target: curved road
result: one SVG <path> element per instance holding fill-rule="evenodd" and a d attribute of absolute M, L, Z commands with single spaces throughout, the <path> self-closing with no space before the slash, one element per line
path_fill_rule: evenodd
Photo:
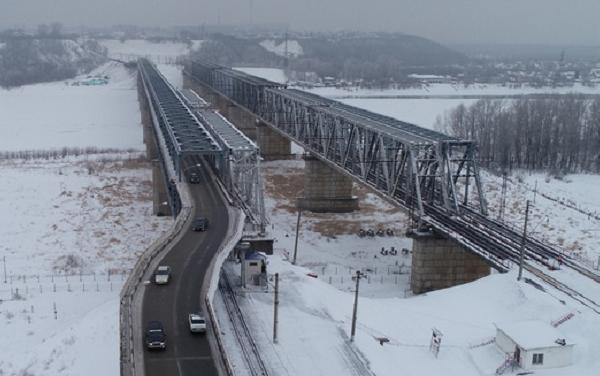
<path fill-rule="evenodd" d="M 171 266 L 171 281 L 166 285 L 149 284 L 145 289 L 143 297 L 142 322 L 143 330 L 149 321 L 157 320 L 162 322 L 165 328 L 167 347 L 165 351 L 148 351 L 144 346 L 144 367 L 146 376 L 159 376 L 218 375 L 212 356 L 209 342 L 205 334 L 190 334 L 187 314 L 201 310 L 201 290 L 205 272 L 226 235 L 228 227 L 228 215 L 226 205 L 211 174 L 202 167 L 200 171 L 201 183 L 189 185 L 194 205 L 191 217 L 202 216 L 209 218 L 209 229 L 204 232 L 192 232 L 187 225 L 183 230 L 184 235 L 159 264 Z M 143 332 L 136 335 L 143 336 Z"/>

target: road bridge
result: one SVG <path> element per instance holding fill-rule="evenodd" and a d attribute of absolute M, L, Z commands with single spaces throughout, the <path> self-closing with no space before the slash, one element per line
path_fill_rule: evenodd
<path fill-rule="evenodd" d="M 211 313 L 213 309 L 204 310 L 211 302 L 205 299 L 211 273 L 217 253 L 227 244 L 232 247 L 242 229 L 240 222 L 242 215 L 231 215 L 242 208 L 250 219 L 243 234 L 265 243 L 263 235 L 265 225 L 264 206 L 260 181 L 257 146 L 192 92 L 180 92 L 171 86 L 153 64 L 141 59 L 138 63 L 138 86 L 145 140 L 149 157 L 154 161 L 154 185 L 156 214 L 173 215 L 176 219 L 172 234 L 157 247 L 151 247 L 138 263 L 122 294 L 121 322 L 121 375 L 194 375 L 200 370 L 207 375 L 220 375 L 219 368 L 228 369 L 226 357 L 218 348 L 219 330 L 209 331 L 207 336 L 192 335 L 189 329 L 188 314 L 201 311 Z M 145 351 L 143 340 L 143 329 L 149 321 L 161 321 L 167 334 L 167 349 L 162 352 Z M 166 287 L 143 282 L 151 281 L 154 270 L 158 264 L 171 266 L 172 280 Z M 205 232 L 191 231 L 191 223 L 198 215 L 208 219 L 209 229 Z M 193 184 L 187 184 L 192 170 L 195 174 Z"/>
<path fill-rule="evenodd" d="M 281 84 L 272 82 L 202 60 L 193 60 L 186 64 L 184 72 L 187 83 L 212 96 L 223 113 L 243 114 L 243 131 L 250 123 L 265 124 L 273 132 L 300 145 L 312 156 L 336 171 L 365 184 L 384 197 L 409 211 L 418 224 L 414 232 L 412 290 L 418 293 L 469 281 L 488 274 L 489 270 L 481 261 L 501 272 L 506 272 L 518 261 L 522 239 L 521 234 L 503 224 L 487 217 L 487 209 L 477 162 L 477 146 L 473 141 L 460 139 L 302 91 L 287 88 Z M 564 260 L 570 258 L 551 246 L 530 239 L 525 242 L 525 260 L 547 266 L 557 259 Z"/>

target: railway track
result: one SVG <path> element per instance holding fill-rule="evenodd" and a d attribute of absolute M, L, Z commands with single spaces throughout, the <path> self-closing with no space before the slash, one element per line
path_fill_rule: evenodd
<path fill-rule="evenodd" d="M 229 317 L 232 322 L 234 333 L 242 351 L 242 354 L 248 370 L 252 376 L 268 376 L 267 369 L 261 357 L 256 343 L 253 341 L 251 333 L 245 321 L 241 310 L 237 302 L 234 291 L 226 275 L 222 271 L 219 282 L 219 288 Z"/>
<path fill-rule="evenodd" d="M 582 294 L 563 283 L 545 273 L 539 269 L 531 266 L 532 265 L 525 265 L 524 268 L 537 277 L 562 292 L 569 296 L 583 305 L 589 308 L 596 313 L 600 315 L 600 304 Z"/>
<path fill-rule="evenodd" d="M 514 265 L 518 264 L 519 260 L 522 241 L 522 235 L 504 225 L 473 211 L 466 209 L 462 217 L 449 218 L 445 212 L 435 207 L 426 207 L 431 222 L 435 223 L 436 227 L 462 234 L 472 243 L 471 249 L 478 248 L 486 250 L 499 259 Z M 600 282 L 599 275 L 580 265 L 569 256 L 533 238 L 528 238 L 525 245 L 524 259 L 534 263 L 525 263 L 524 268 L 536 277 L 600 315 L 600 304 L 573 288 L 553 277 L 534 264 L 547 268 L 552 271 L 557 269 L 557 265 L 570 268 L 595 281 Z"/>

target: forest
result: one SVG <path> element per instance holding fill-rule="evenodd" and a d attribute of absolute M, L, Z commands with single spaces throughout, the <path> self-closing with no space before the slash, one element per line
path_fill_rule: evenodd
<path fill-rule="evenodd" d="M 531 171 L 546 171 L 557 176 L 569 173 L 582 172 L 600 173 L 600 98 L 591 99 L 587 96 L 569 94 L 556 96 L 534 97 L 527 96 L 519 99 L 504 100 L 498 99 L 482 99 L 470 106 L 461 105 L 436 120 L 436 128 L 446 133 L 462 138 L 475 140 L 479 147 L 479 157 L 482 166 L 498 171 L 509 171 L 515 169 L 525 169 Z"/>

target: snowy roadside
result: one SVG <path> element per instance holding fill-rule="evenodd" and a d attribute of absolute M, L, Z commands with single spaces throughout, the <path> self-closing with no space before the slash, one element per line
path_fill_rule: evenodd
<path fill-rule="evenodd" d="M 91 156 L 61 160 L 4 161 L 0 163 L 0 211 L 11 214 L 0 219 L 0 253 L 6 262 L 6 283 L 3 274 L 0 286 L 1 312 L 0 331 L 10 334 L 17 341 L 1 345 L 0 368 L 8 375 L 26 372 L 77 375 L 84 373 L 90 375 L 116 374 L 118 370 L 118 297 L 123 280 L 139 254 L 169 225 L 171 219 L 151 217 L 150 163 L 137 157 L 130 159 L 126 154 L 107 159 Z M 92 359 L 104 359 L 99 367 Z M 101 350 L 96 349 L 98 341 L 104 343 Z"/>
<path fill-rule="evenodd" d="M 151 184 L 151 165 L 144 159 L 142 137 L 134 73 L 115 63 L 108 63 L 91 74 L 108 76 L 108 82 L 102 85 L 76 86 L 72 83 L 87 79 L 87 75 L 73 80 L 28 86 L 9 91 L 0 90 L 0 100 L 6 105 L 0 125 L 3 136 L 0 142 L 0 211 L 5 214 L 0 219 L 0 263 L 0 331 L 14 340 L 0 344 L 0 375 L 46 374 L 61 375 L 96 375 L 119 374 L 119 329 L 118 325 L 119 291 L 127 273 L 141 252 L 169 226 L 171 219 L 152 217 Z M 19 153 L 23 150 L 34 150 L 30 153 Z"/>

